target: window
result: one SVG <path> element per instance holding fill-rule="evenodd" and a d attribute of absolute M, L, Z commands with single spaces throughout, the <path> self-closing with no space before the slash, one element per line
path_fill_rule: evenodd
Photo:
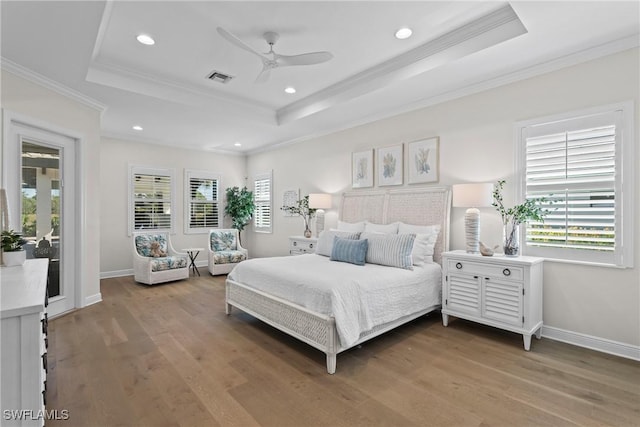
<path fill-rule="evenodd" d="M 130 232 L 141 230 L 154 230 L 173 231 L 174 182 L 173 171 L 165 169 L 156 169 L 137 166 L 130 166 L 130 173 L 129 185 L 130 197 L 129 222 Z"/>
<path fill-rule="evenodd" d="M 255 206 L 254 217 L 254 231 L 258 232 L 271 233 L 272 231 L 272 172 L 258 175 L 254 178 L 254 202 Z"/>
<path fill-rule="evenodd" d="M 220 174 L 203 171 L 185 170 L 185 218 L 184 222 L 185 226 L 185 233 L 206 233 L 210 228 L 220 228 L 220 206 L 219 202 Z"/>
<path fill-rule="evenodd" d="M 544 222 L 531 222 L 526 225 L 524 244 L 526 254 L 559 259 L 602 263 L 620 266 L 632 266 L 632 175 L 633 143 L 631 127 L 632 119 L 632 103 L 611 106 L 518 124 L 517 129 L 519 137 L 518 154 L 520 177 L 520 198 L 544 198 L 543 207 L 549 211 Z"/>

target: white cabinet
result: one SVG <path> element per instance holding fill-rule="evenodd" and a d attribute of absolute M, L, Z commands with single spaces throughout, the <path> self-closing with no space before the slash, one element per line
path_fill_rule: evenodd
<path fill-rule="evenodd" d="M 523 334 L 525 351 L 530 349 L 531 337 L 534 333 L 540 339 L 542 324 L 543 259 L 535 257 L 506 257 L 502 256 L 486 257 L 461 251 L 443 252 L 443 290 L 442 313 L 444 326 L 448 325 L 449 315 Z"/>
<path fill-rule="evenodd" d="M 289 237 L 290 253 L 292 255 L 298 255 L 308 253 L 315 253 L 317 242 L 317 238 L 307 238 L 303 236 L 293 236 Z"/>
<path fill-rule="evenodd" d="M 27 260 L 22 266 L 4 267 L 0 269 L 1 283 L 0 289 L 1 337 L 1 357 L 0 372 L 1 394 L 1 426 L 44 426 L 44 419 L 47 360 L 47 315 L 46 311 L 47 299 L 47 281 L 48 259 Z"/>

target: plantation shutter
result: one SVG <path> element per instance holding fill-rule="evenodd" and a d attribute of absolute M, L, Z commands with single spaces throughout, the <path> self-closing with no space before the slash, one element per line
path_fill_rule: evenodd
<path fill-rule="evenodd" d="M 533 248 L 548 248 L 552 251 L 561 250 L 580 251 L 580 259 L 591 260 L 603 260 L 586 253 L 612 254 L 620 248 L 620 216 L 618 154 L 620 112 L 610 112 L 523 128 L 525 158 L 525 170 L 524 183 L 527 198 L 546 198 L 540 205 L 550 212 L 543 222 L 528 222 L 526 226 L 526 246 Z"/>
<path fill-rule="evenodd" d="M 272 180 L 271 173 L 257 175 L 254 180 L 254 202 L 255 206 L 254 215 L 254 231 L 261 232 L 272 232 Z"/>
<path fill-rule="evenodd" d="M 217 228 L 219 227 L 219 179 L 201 178 L 194 171 L 193 173 L 188 173 L 188 226 L 190 230 Z"/>
<path fill-rule="evenodd" d="M 172 200 L 172 180 L 171 175 L 142 173 L 134 171 L 132 183 L 133 199 L 133 230 L 147 229 L 156 230 L 169 230 L 172 226 L 171 214 Z"/>

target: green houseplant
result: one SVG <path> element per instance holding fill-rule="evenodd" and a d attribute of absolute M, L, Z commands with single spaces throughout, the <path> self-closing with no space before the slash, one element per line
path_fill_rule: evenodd
<path fill-rule="evenodd" d="M 251 220 L 255 209 L 254 202 L 254 194 L 245 187 L 241 189 L 238 187 L 230 187 L 225 190 L 227 202 L 225 208 L 225 215 L 226 215 L 232 218 L 232 227 L 241 232 Z"/>
<path fill-rule="evenodd" d="M 304 236 L 308 238 L 311 237 L 312 233 L 310 227 L 311 219 L 315 216 L 317 209 L 309 208 L 309 194 L 301 199 L 298 200 L 295 205 L 291 206 L 282 206 L 280 209 L 290 214 L 300 215 L 304 219 L 305 227 Z"/>
<path fill-rule="evenodd" d="M 519 230 L 521 224 L 531 220 L 543 222 L 548 211 L 541 207 L 542 202 L 547 201 L 544 198 L 528 199 L 522 203 L 509 208 L 504 208 L 502 192 L 506 180 L 501 180 L 496 183 L 493 193 L 493 200 L 492 204 L 500 214 L 503 224 L 503 247 L 505 256 L 519 256 L 519 239 L 520 235 Z"/>
<path fill-rule="evenodd" d="M 1 245 L 3 253 L 2 261 L 5 266 L 22 265 L 26 259 L 26 253 L 24 250 L 23 245 L 28 242 L 24 239 L 23 239 L 21 234 L 16 232 L 13 230 L 6 230 L 1 232 Z"/>

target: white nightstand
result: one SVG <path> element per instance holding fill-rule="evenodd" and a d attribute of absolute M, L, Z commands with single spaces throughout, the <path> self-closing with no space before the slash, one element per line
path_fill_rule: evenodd
<path fill-rule="evenodd" d="M 297 255 L 309 253 L 314 253 L 316 249 L 317 238 L 307 238 L 303 236 L 289 236 L 290 246 L 290 255 Z"/>
<path fill-rule="evenodd" d="M 465 251 L 451 251 L 443 253 L 443 282 L 442 307 L 443 325 L 447 326 L 450 315 L 522 334 L 525 350 L 529 350 L 533 333 L 539 339 L 541 335 L 542 321 L 543 271 L 543 258 L 521 256 L 517 257 L 494 256 L 490 257 L 466 253 Z"/>

